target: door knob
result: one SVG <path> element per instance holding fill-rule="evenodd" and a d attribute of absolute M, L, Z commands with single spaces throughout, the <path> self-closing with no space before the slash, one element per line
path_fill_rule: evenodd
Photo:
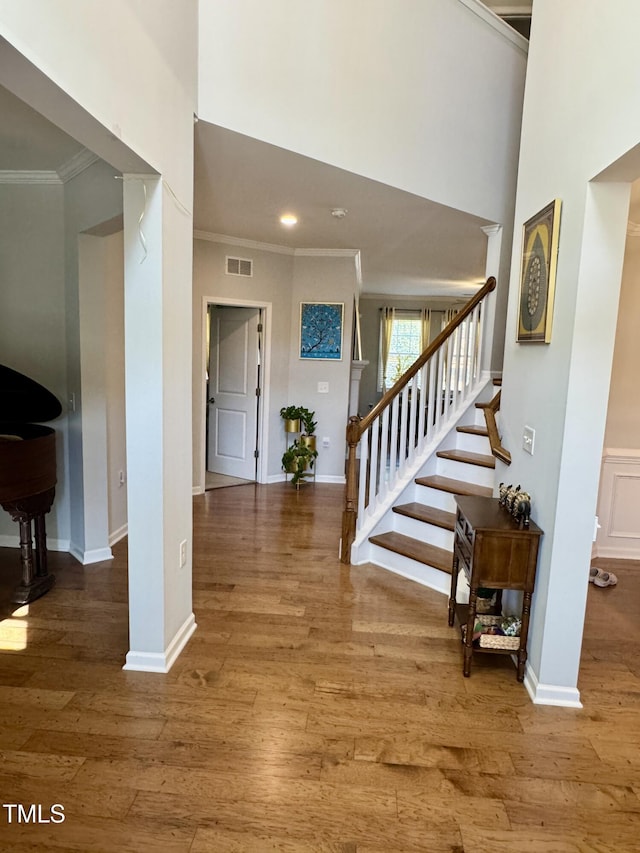
<path fill-rule="evenodd" d="M 208 400 L 209 405 L 210 404 L 214 404 L 215 403 L 215 399 L 214 397 L 210 397 Z"/>

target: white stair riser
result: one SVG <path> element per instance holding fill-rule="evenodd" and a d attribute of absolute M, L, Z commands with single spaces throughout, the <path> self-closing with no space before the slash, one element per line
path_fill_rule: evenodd
<path fill-rule="evenodd" d="M 448 492 L 430 487 L 420 486 L 416 484 L 415 495 L 415 500 L 420 503 L 450 512 L 455 513 L 457 508 L 456 505 L 454 495 Z"/>
<path fill-rule="evenodd" d="M 452 551 L 453 549 L 453 532 L 440 527 L 397 513 L 393 513 L 394 519 L 393 529 L 398 532 L 410 537 L 437 547 Z"/>
<path fill-rule="evenodd" d="M 438 463 L 438 474 L 445 477 L 473 484 L 490 487 L 493 487 L 495 474 L 494 469 L 453 460 L 439 458 Z"/>
<path fill-rule="evenodd" d="M 456 445 L 458 449 L 470 452 L 487 455 L 491 455 L 490 442 L 486 436 L 480 436 L 467 433 L 459 433 L 457 435 L 457 440 Z"/>
<path fill-rule="evenodd" d="M 447 596 L 450 594 L 451 582 L 450 575 L 434 567 L 428 566 L 376 545 L 371 544 L 369 561 L 376 565 L 394 572 L 440 592 Z"/>

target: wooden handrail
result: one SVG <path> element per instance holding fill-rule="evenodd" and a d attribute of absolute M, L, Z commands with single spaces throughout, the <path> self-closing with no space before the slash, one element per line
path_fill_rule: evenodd
<path fill-rule="evenodd" d="M 491 275 L 483 286 L 446 327 L 422 353 L 411 366 L 394 384 L 383 396 L 367 415 L 358 422 L 358 441 L 374 421 L 402 390 L 432 356 L 452 334 L 487 294 L 494 290 L 496 286 L 496 278 Z"/>
<path fill-rule="evenodd" d="M 473 313 L 482 301 L 496 286 L 496 279 L 490 276 L 483 286 L 457 314 L 454 318 L 427 347 L 400 379 L 385 393 L 381 399 L 364 418 L 353 416 L 349 419 L 347 430 L 346 492 L 342 526 L 341 561 L 349 565 L 352 545 L 355 540 L 359 501 L 372 496 L 367 485 L 364 496 L 358 494 L 358 446 L 366 433 L 378 420 L 388 425 L 387 410 L 391 407 L 395 408 L 398 397 L 419 372 L 447 345 L 454 333 Z M 405 407 L 400 434 L 417 434 L 418 429 L 422 432 L 424 425 L 425 407 L 421 409 L 416 421 L 415 407 L 408 416 Z M 440 415 L 444 410 L 444 402 L 441 410 L 439 404 L 435 409 L 435 425 L 439 423 Z M 443 389 L 448 387 L 453 378 L 452 372 L 448 380 L 444 380 Z M 480 309 L 478 308 L 475 322 L 480 323 Z M 456 396 L 459 390 L 459 377 L 456 381 Z M 474 357 L 480 359 L 482 354 L 477 350 Z M 395 460 L 395 442 L 392 451 L 392 460 Z M 378 442 L 378 433 L 374 432 L 374 442 Z M 457 357 L 460 358 L 460 342 Z M 373 471 L 378 471 L 374 462 Z M 396 430 L 397 424 L 391 427 Z"/>
<path fill-rule="evenodd" d="M 492 455 L 502 461 L 507 465 L 511 464 L 511 455 L 502 445 L 500 436 L 497 427 L 496 414 L 500 407 L 501 391 L 499 390 L 491 401 L 487 403 L 477 403 L 476 407 L 483 410 L 491 448 Z"/>

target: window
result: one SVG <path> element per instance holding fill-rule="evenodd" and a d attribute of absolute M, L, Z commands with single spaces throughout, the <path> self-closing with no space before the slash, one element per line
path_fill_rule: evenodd
<path fill-rule="evenodd" d="M 386 308 L 381 311 L 379 366 L 378 377 L 378 390 L 385 392 L 401 377 L 423 351 L 429 336 L 429 311 Z"/>

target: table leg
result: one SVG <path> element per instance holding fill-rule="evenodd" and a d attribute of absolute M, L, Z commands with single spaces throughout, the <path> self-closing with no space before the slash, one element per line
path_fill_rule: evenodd
<path fill-rule="evenodd" d="M 469 597 L 469 606 L 463 653 L 464 654 L 463 669 L 463 674 L 466 678 L 470 676 L 471 665 L 473 654 L 473 633 L 475 625 L 477 600 L 477 587 L 471 587 Z"/>

